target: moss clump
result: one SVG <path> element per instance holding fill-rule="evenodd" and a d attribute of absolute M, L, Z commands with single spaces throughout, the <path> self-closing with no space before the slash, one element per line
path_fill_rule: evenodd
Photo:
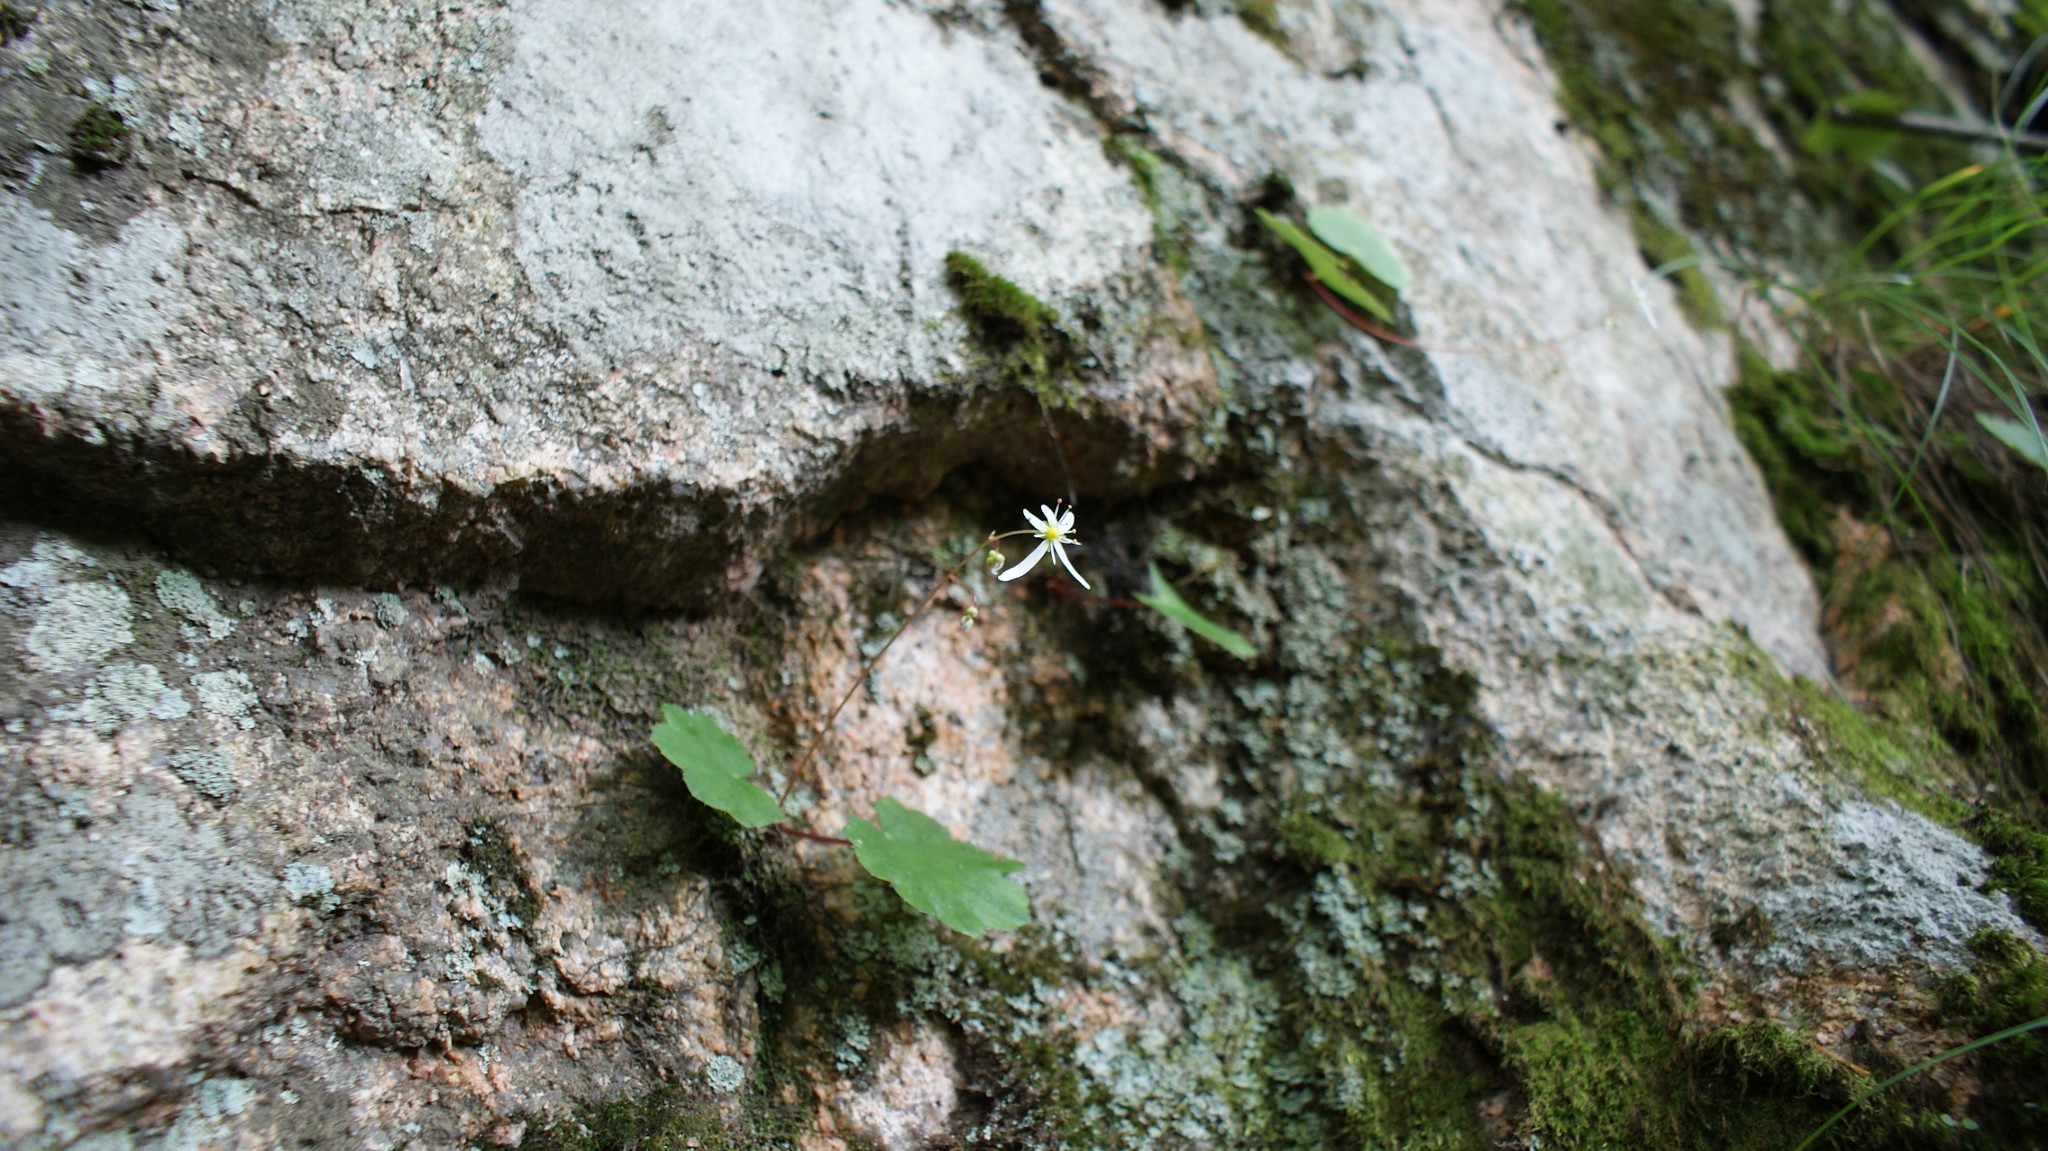
<path fill-rule="evenodd" d="M 1741 1095 L 1763 1090 L 1788 1097 L 1826 1096 L 1831 1099 L 1853 1095 L 1861 1085 L 1857 1074 L 1842 1061 L 1828 1057 L 1810 1041 L 1763 1020 L 1726 1025 L 1706 1033 L 1691 1044 L 1691 1054 L 1697 1065 L 1730 1076 Z"/>
<path fill-rule="evenodd" d="M 1716 249 L 1816 270 L 1827 266 L 1844 241 L 1878 221 L 1896 200 L 1896 187 L 1873 176 L 1868 165 L 1779 146 L 1779 141 L 1796 141 L 1832 103 L 1862 90 L 1885 90 L 1918 108 L 1946 111 L 1948 98 L 1915 59 L 1894 18 L 1877 5 L 1791 0 L 1765 4 L 1755 31 L 1744 30 L 1733 6 L 1721 0 L 1517 0 L 1560 78 L 1560 99 L 1571 121 L 1601 147 L 1601 184 L 1632 214 L 1639 243 L 1652 264 L 1683 254 L 1685 245 L 1671 242 L 1674 228 L 1709 238 Z M 1909 172 L 1930 177 L 1965 163 L 1965 151 L 1952 143 L 1909 138 L 1893 146 L 1889 160 Z M 1713 315 L 1699 286 L 1679 281 L 1688 312 L 1697 320 Z M 1758 126 L 1748 109 L 1760 109 L 1767 124 Z"/>
<path fill-rule="evenodd" d="M 1969 941 L 1974 960 L 1971 972 L 1951 974 L 1938 990 L 1944 1021 L 1973 1037 L 1981 1037 L 2048 1016 L 2048 959 L 2012 932 L 1985 928 Z M 1983 1082 L 1970 1118 L 1988 1137 L 2005 1140 L 1992 1145 L 2019 1147 L 2039 1146 L 2041 1113 L 2048 1110 L 2048 1077 L 2041 1073 L 2048 1065 L 2048 1037 L 2038 1030 L 1990 1045 L 1971 1055 L 1967 1065 Z"/>
<path fill-rule="evenodd" d="M 1241 23 L 1250 31 L 1285 51 L 1289 48 L 1287 37 L 1279 18 L 1277 0 L 1238 0 L 1235 6 L 1236 13 Z"/>
<path fill-rule="evenodd" d="M 1242 963 L 1257 978 L 1234 1003 L 1250 1004 L 1239 1034 L 1260 1053 L 1261 1081 L 1238 1084 L 1238 1146 L 1466 1148 L 1522 1144 L 1561 1148 L 1780 1148 L 1794 1144 L 1847 1098 L 1847 1088 L 1799 1038 L 1761 1026 L 1707 1042 L 1697 1037 L 1687 960 L 1645 926 L 1627 877 L 1587 839 L 1573 811 L 1540 788 L 1494 775 L 1492 737 L 1475 713 L 1476 685 L 1430 649 L 1358 623 L 1342 573 L 1364 568 L 1301 545 L 1275 557 L 1277 674 L 1231 669 L 1242 792 L 1230 836 L 1211 834 L 1217 860 L 1232 851 L 1230 867 L 1193 866 L 1191 902 L 1206 909 L 1210 957 Z M 1897 1146 L 1922 1109 L 1909 1103 L 1859 1116 L 1851 1132 L 1861 1146 Z M 1117 1083 L 1126 1063 L 1115 1062 L 1092 1080 Z"/>
<path fill-rule="evenodd" d="M 2040 931 L 2048 932 L 2048 836 L 2025 821 L 1999 809 L 1987 807 L 1973 815 L 1966 826 L 1994 857 L 1991 869 L 1991 885 L 2010 894 L 2023 917 Z"/>
<path fill-rule="evenodd" d="M 991 358 L 999 376 L 1026 387 L 1049 409 L 1064 407 L 1073 401 L 1072 381 L 1075 357 L 1071 341 L 1059 327 L 1057 312 L 1013 282 L 988 270 L 978 259 L 961 251 L 948 252 L 944 262 L 948 281 L 960 300 L 960 313 Z"/>
<path fill-rule="evenodd" d="M 807 1118 L 800 1109 L 765 1096 L 747 1096 L 736 1106 L 699 1092 L 669 1086 L 641 1097 L 599 1104 L 568 1118 L 543 1122 L 520 1145 L 530 1151 L 753 1151 L 794 1146 Z"/>
<path fill-rule="evenodd" d="M 27 34 L 36 17 L 35 11 L 9 3 L 0 2 L 0 45 L 11 43 Z"/>
<path fill-rule="evenodd" d="M 132 151 L 131 131 L 119 113 L 103 104 L 94 103 L 73 122 L 68 131 L 67 157 L 78 171 L 89 173 L 120 166 L 126 162 Z"/>
<path fill-rule="evenodd" d="M 1416 811 L 1378 814 L 1363 851 L 1330 850 L 1334 828 L 1357 820 L 1342 813 L 1323 826 L 1293 818 L 1286 842 L 1298 858 L 1304 846 L 1338 861 L 1319 871 L 1282 936 L 1291 940 L 1282 1022 L 1331 1090 L 1323 1102 L 1348 1138 L 1371 1146 L 1478 1147 L 1510 1135 L 1557 1148 L 1781 1148 L 1797 1143 L 1859 1086 L 1847 1069 L 1795 1034 L 1762 1022 L 1695 1033 L 1685 960 L 1643 925 L 1626 879 L 1589 847 L 1568 809 L 1535 787 L 1467 773 Z M 1918 1102 L 1903 1100 L 1859 1113 L 1844 1136 L 1846 1146 L 1902 1146 L 1925 1116 Z M 1506 1108 L 1494 1130 L 1481 1121 L 1491 1101 Z"/>
<path fill-rule="evenodd" d="M 1694 245 L 1676 230 L 1658 220 L 1640 205 L 1631 215 L 1638 244 L 1645 262 L 1653 268 L 1699 255 Z M 1697 266 L 1682 269 L 1671 275 L 1677 286 L 1680 306 L 1695 325 L 1704 328 L 1718 327 L 1724 319 L 1718 294 L 1704 272 Z"/>
<path fill-rule="evenodd" d="M 1801 679 L 1776 687 L 1785 710 L 1802 719 L 1814 755 L 1852 778 L 1869 794 L 1892 799 L 1939 822 L 1956 826 L 1969 814 L 1968 806 L 1948 793 L 1960 784 L 1961 767 L 1949 748 L 1923 729 L 1859 710 L 1811 681 Z"/>
<path fill-rule="evenodd" d="M 460 852 L 463 862 L 487 884 L 491 892 L 522 925 L 532 924 L 540 909 L 540 902 L 529 873 L 500 826 L 491 821 L 479 821 L 466 826 L 466 839 Z"/>
<path fill-rule="evenodd" d="M 1189 190 L 1181 186 L 1186 181 L 1167 160 L 1127 137 L 1117 136 L 1106 141 L 1105 150 L 1111 159 L 1128 167 L 1144 199 L 1152 219 L 1155 254 L 1176 274 L 1187 275 L 1191 270 L 1190 236 L 1183 217 L 1191 205 L 1184 203 L 1189 197 Z"/>

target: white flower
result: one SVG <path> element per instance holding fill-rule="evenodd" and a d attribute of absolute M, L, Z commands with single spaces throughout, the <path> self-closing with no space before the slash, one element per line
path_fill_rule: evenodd
<path fill-rule="evenodd" d="M 1092 590 L 1091 586 L 1075 569 L 1065 551 L 1065 545 L 1082 546 L 1071 535 L 1076 515 L 1071 509 L 1056 513 L 1052 507 L 1041 505 L 1042 518 L 1032 514 L 1028 509 L 1022 512 L 1041 542 L 1025 559 L 999 575 L 998 580 L 1010 581 L 1027 574 L 1050 550 L 1060 564 L 1083 588 Z"/>

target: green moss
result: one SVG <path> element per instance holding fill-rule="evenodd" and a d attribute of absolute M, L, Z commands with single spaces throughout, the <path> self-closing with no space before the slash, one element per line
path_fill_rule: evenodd
<path fill-rule="evenodd" d="M 1127 137 L 1118 136 L 1108 139 L 1105 148 L 1110 157 L 1128 168 L 1145 201 L 1153 222 L 1154 249 L 1157 256 L 1176 273 L 1185 274 L 1190 271 L 1190 240 L 1183 218 L 1185 207 L 1177 202 L 1186 198 L 1190 190 L 1179 186 L 1184 180 L 1175 168 L 1162 157 Z"/>
<path fill-rule="evenodd" d="M 1368 1146 L 1478 1148 L 1500 1137 L 1476 1120 L 1489 1100 L 1516 1100 L 1503 1122 L 1521 1140 L 1557 1148 L 1781 1148 L 1794 1144 L 1857 1091 L 1857 1078 L 1802 1037 L 1761 1021 L 1695 1033 L 1686 961 L 1644 926 L 1626 879 L 1590 849 L 1569 810 L 1535 787 L 1469 774 L 1456 790 L 1463 802 L 1424 801 L 1433 858 L 1381 839 L 1369 852 L 1321 868 L 1278 935 L 1293 940 L 1285 969 L 1289 1004 L 1275 1029 L 1291 1033 L 1329 1091 L 1319 1102 L 1336 1113 L 1332 1128 Z M 1903 1098 L 1860 1113 L 1839 1146 L 1913 1146 L 1912 1132 L 1928 1119 L 1922 1103 Z M 1387 818 L 1381 825 L 1416 825 L 1417 816 Z M 1364 797 L 1353 796 L 1335 805 L 1340 812 Z"/>
<path fill-rule="evenodd" d="M 1659 221 L 1640 205 L 1631 215 L 1635 235 L 1645 262 L 1653 268 L 1699 255 L 1694 246 L 1682 234 Z M 1680 306 L 1696 326 L 1703 328 L 1717 328 L 1724 322 L 1718 294 L 1704 272 L 1697 266 L 1682 269 L 1671 275 L 1678 288 Z"/>
<path fill-rule="evenodd" d="M 524 863 L 498 824 L 488 821 L 477 821 L 466 826 L 466 840 L 461 850 L 462 861 L 481 877 L 510 913 L 526 926 L 532 924 L 540 909 L 540 902 Z"/>
<path fill-rule="evenodd" d="M 1807 381 L 1795 373 L 1778 373 L 1753 348 L 1743 347 L 1738 381 L 1728 393 L 1738 435 L 1762 472 L 1782 523 L 1791 539 L 1811 563 L 1824 570 L 1834 562 L 1836 548 L 1833 523 L 1836 508 L 1863 499 L 1861 446 L 1828 408 L 1819 403 Z"/>
<path fill-rule="evenodd" d="M 1285 51 L 1290 48 L 1285 30 L 1280 21 L 1277 0 L 1237 0 L 1235 10 L 1239 20 L 1247 29 Z"/>
<path fill-rule="evenodd" d="M 82 172 L 93 172 L 125 164 L 132 150 L 131 131 L 119 113 L 105 105 L 94 103 L 73 121 L 68 131 L 68 144 L 66 154 L 74 166 Z"/>
<path fill-rule="evenodd" d="M 26 35 L 35 21 L 36 11 L 9 3 L 0 3 L 0 45 L 5 45 Z"/>
<path fill-rule="evenodd" d="M 1910 51 L 1893 16 L 1873 5 L 1814 0 L 1779 0 L 1764 5 L 1755 33 L 1746 32 L 1726 0 L 1517 0 L 1558 74 L 1560 99 L 1571 122 L 1599 145 L 1601 184 L 1631 215 L 1644 256 L 1654 264 L 1683 255 L 1691 248 L 1673 229 L 1709 238 L 1714 249 L 1815 271 L 1828 265 L 1847 237 L 1858 235 L 1892 206 L 1899 192 L 1864 164 L 1782 148 L 1777 141 L 1800 141 L 1809 123 L 1835 101 L 1862 90 L 1886 89 L 1918 108 L 1944 112 L 1948 100 Z M 1889 158 L 1907 171 L 1930 177 L 1964 163 L 1965 151 L 1948 142 L 1908 139 Z M 1702 322 L 1717 314 L 1703 280 L 1679 285 L 1690 316 Z M 1752 115 L 1737 109 L 1762 109 L 1774 141 L 1760 139 Z"/>
<path fill-rule="evenodd" d="M 1071 342 L 1059 326 L 1057 312 L 1011 281 L 988 270 L 977 258 L 955 250 L 944 258 L 948 281 L 960 300 L 960 313 L 990 357 L 999 375 L 1030 390 L 1048 410 L 1064 407 L 1073 401 L 1072 379 L 1075 357 Z"/>
<path fill-rule="evenodd" d="M 1702 1065 L 1735 1077 L 1744 1094 L 1757 1089 L 1798 1096 L 1824 1095 L 1833 1099 L 1855 1093 L 1860 1087 L 1859 1077 L 1842 1061 L 1828 1057 L 1813 1042 L 1767 1022 L 1753 1021 L 1716 1028 L 1691 1044 L 1692 1057 Z"/>
<path fill-rule="evenodd" d="M 1969 813 L 1968 806 L 1950 794 L 1960 770 L 1949 749 L 1924 730 L 1862 711 L 1830 693 L 1826 688 L 1802 678 L 1777 687 L 1782 703 L 1805 722 L 1816 756 L 1855 780 L 1866 793 L 1891 799 L 1949 826 L 1960 826 Z"/>
<path fill-rule="evenodd" d="M 1993 888 L 2008 892 L 2022 915 L 2039 930 L 2048 933 L 2048 835 L 2018 816 L 1994 807 L 1986 807 L 1973 814 L 1967 825 L 1974 836 L 1993 856 L 1991 879 Z"/>

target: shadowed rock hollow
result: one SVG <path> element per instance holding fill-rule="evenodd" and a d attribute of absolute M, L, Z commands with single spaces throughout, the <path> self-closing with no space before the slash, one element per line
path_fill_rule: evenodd
<path fill-rule="evenodd" d="M 1912 1060 L 1947 1044 L 1930 1003 L 1989 930 L 2027 953 L 2038 938 L 1986 884 L 1984 852 L 1947 826 L 1866 793 L 1789 674 L 1826 680 L 1814 595 L 1726 413 L 1735 338 L 1691 326 L 1596 183 L 1591 149 L 1561 124 L 1551 72 L 1518 17 L 1491 4 L 826 3 L 144 4 L 49 1 L 0 55 L 11 128 L 0 134 L 0 499 L 1 718 L 0 1141 L 23 1147 L 626 1145 L 636 1131 L 724 1145 L 931 1146 L 1631 1145 L 1654 1131 L 1713 1146 L 1746 1082 L 1815 1081 L 1754 1106 L 1757 1131 L 1801 1131 L 1854 1084 L 1806 1052 Z M 1261 649 L 1241 663 L 1128 606 L 974 576 L 906 634 L 835 727 L 797 801 L 827 831 L 889 794 L 1023 863 L 1035 921 L 1017 935 L 970 942 L 906 913 L 827 848 L 742 836 L 690 800 L 644 738 L 662 701 L 713 708 L 778 778 L 879 644 L 967 546 L 1055 495 L 1078 500 L 1085 570 L 1116 600 L 1142 589 L 1149 558 Z M 1251 214 L 1343 203 L 1390 237 L 1416 275 L 1400 315 L 1418 347 L 1371 339 L 1323 308 Z M 963 266 L 1010 280 L 1053 317 L 1024 324 L 975 311 Z M 51 150 L 82 117 L 113 112 L 127 133 L 119 163 Z"/>

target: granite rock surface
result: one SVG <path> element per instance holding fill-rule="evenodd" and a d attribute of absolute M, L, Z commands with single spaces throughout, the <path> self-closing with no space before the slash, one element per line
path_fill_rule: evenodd
<path fill-rule="evenodd" d="M 31 1147 L 514 1146 L 538 1123 L 667 1088 L 698 1092 L 729 1116 L 762 1074 L 763 1022 L 798 962 L 763 943 L 733 848 L 644 741 L 660 702 L 710 707 L 777 774 L 952 555 L 1056 495 L 1080 505 L 1084 569 L 1128 597 L 1156 552 L 1262 648 L 1237 669 L 1155 621 L 976 575 L 911 627 L 839 721 L 797 802 L 827 832 L 888 793 L 1023 863 L 1042 944 L 1089 977 L 1039 987 L 1016 1012 L 1056 1030 L 1117 1131 L 1221 1145 L 1240 1068 L 1200 1046 L 1216 1027 L 1257 1035 L 1278 1009 L 1247 967 L 1215 949 L 1191 866 L 1230 868 L 1261 782 L 1313 792 L 1398 776 L 1426 708 L 1397 692 L 1362 727 L 1351 701 L 1368 635 L 1395 628 L 1472 689 L 1490 771 L 1555 793 L 1664 932 L 1733 1000 L 1807 986 L 1841 964 L 1910 974 L 1960 962 L 1979 928 L 2027 929 L 1984 883 L 1984 854 L 1948 827 L 1865 795 L 1782 704 L 1783 676 L 1827 677 L 1814 592 L 1729 424 L 1730 337 L 1691 328 L 1596 185 L 1587 142 L 1561 131 L 1550 72 L 1512 16 L 1481 0 L 1290 5 L 1263 31 L 1209 4 L 912 2 L 356 4 L 50 2 L 0 59 L 11 126 L 0 142 L 0 686 L 0 881 L 17 893 L 0 920 L 0 1142 Z M 980 1037 L 911 1010 L 908 1021 L 810 1020 L 826 1049 L 798 1124 L 802 1145 L 916 1147 L 1005 1113 Z M 1398 344 L 1344 326 L 1297 282 L 1250 212 L 1335 202 L 1371 221 L 1414 269 Z M 1030 387 L 965 307 L 950 253 L 965 252 L 1051 309 L 1057 388 Z M 56 142 L 89 106 L 115 110 L 131 133 L 118 166 L 79 165 Z M 788 846 L 827 908 L 851 907 L 829 850 Z M 1731 953 L 1715 930 L 1753 911 L 1770 919 L 1769 943 Z"/>

